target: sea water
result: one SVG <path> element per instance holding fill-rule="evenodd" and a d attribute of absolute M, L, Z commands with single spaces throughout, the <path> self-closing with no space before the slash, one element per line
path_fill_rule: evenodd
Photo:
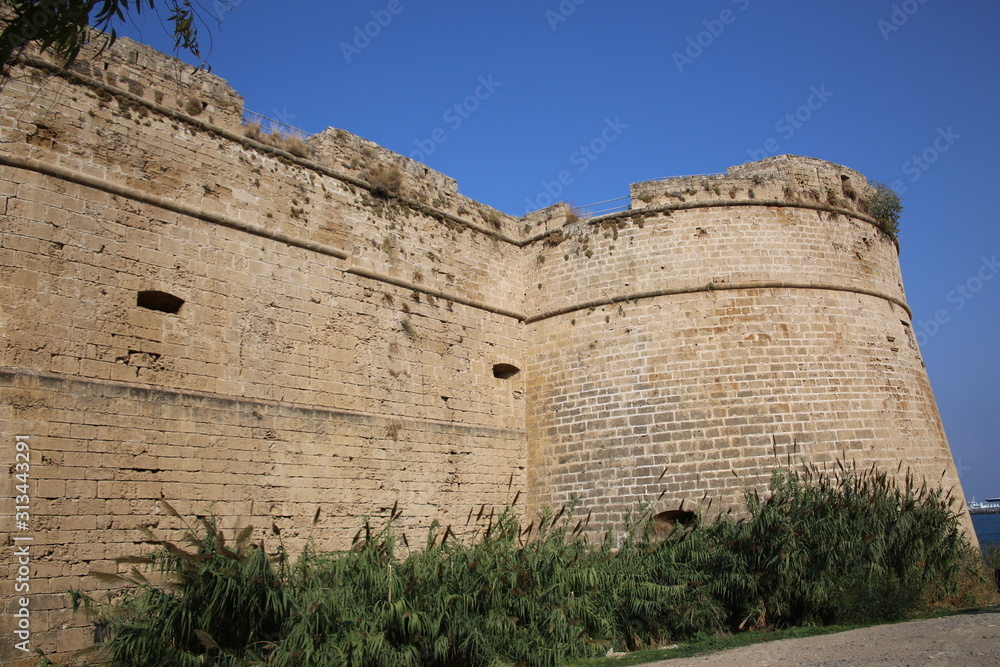
<path fill-rule="evenodd" d="M 1000 544 L 1000 514 L 978 514 L 972 516 L 973 524 L 980 544 L 984 546 L 988 543 Z"/>

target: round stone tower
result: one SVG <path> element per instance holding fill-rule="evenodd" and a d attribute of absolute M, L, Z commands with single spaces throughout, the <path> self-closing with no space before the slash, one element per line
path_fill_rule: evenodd
<path fill-rule="evenodd" d="M 728 173 L 633 184 L 631 210 L 592 221 L 574 221 L 538 240 L 534 265 L 539 278 L 528 288 L 529 338 L 527 421 L 530 502 L 536 507 L 561 505 L 575 498 L 592 513 L 594 527 L 621 527 L 626 512 L 652 500 L 658 509 L 691 508 L 740 509 L 746 488 L 767 485 L 773 467 L 806 462 L 832 466 L 838 457 L 903 476 L 908 469 L 920 479 L 949 488 L 963 501 L 958 478 L 913 330 L 901 280 L 897 241 L 867 212 L 873 189 L 858 172 L 818 159 L 782 156 L 731 168 Z"/>

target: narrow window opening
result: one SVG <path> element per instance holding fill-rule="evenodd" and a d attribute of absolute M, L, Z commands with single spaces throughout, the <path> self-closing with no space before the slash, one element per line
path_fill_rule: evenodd
<path fill-rule="evenodd" d="M 153 290 L 147 290 L 138 292 L 136 304 L 139 307 L 156 311 L 174 314 L 178 313 L 185 300 L 181 298 L 165 292 Z"/>
<path fill-rule="evenodd" d="M 504 379 L 508 379 L 516 375 L 520 372 L 520 369 L 510 364 L 502 363 L 493 365 L 493 374 L 495 378 Z"/>

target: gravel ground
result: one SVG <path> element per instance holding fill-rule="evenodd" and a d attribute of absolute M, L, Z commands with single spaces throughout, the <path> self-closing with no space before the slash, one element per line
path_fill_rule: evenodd
<path fill-rule="evenodd" d="M 830 635 L 774 641 L 698 657 L 649 663 L 643 667 L 722 667 L 726 666 L 741 667 L 759 666 L 778 667 L 805 666 L 928 666 L 1000 667 L 1000 609 L 940 618 L 872 627 Z"/>

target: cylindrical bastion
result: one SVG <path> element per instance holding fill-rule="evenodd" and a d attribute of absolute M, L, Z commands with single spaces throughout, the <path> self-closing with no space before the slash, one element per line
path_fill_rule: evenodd
<path fill-rule="evenodd" d="M 833 466 L 838 457 L 857 464 L 953 486 L 961 501 L 959 482 L 905 302 L 895 238 L 867 213 L 873 188 L 858 172 L 816 159 L 784 156 L 731 168 L 727 174 L 638 183 L 632 186 L 632 209 L 619 215 L 567 225 L 536 243 L 537 284 L 528 288 L 531 353 L 527 363 L 528 474 L 532 505 L 557 507 L 575 500 L 592 515 L 592 527 L 622 527 L 626 513 L 652 501 L 656 511 L 683 507 L 714 512 L 741 506 L 746 489 L 767 484 L 773 467 L 806 463 Z"/>

